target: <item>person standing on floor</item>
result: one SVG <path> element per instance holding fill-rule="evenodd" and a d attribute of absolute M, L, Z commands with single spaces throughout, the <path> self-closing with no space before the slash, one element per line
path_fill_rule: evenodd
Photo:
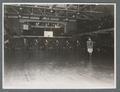
<path fill-rule="evenodd" d="M 89 54 L 92 54 L 93 50 L 93 42 L 90 37 L 89 37 L 87 41 L 87 50 Z"/>

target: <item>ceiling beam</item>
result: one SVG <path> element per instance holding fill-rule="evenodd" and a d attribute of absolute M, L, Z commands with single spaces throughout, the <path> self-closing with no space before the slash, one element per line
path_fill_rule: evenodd
<path fill-rule="evenodd" d="M 42 22 L 47 23 L 45 22 L 50 23 L 57 23 L 64 24 L 65 26 L 66 22 L 55 21 L 47 20 L 38 20 L 26 19 L 20 19 L 21 24 L 22 23 L 27 22 Z"/>

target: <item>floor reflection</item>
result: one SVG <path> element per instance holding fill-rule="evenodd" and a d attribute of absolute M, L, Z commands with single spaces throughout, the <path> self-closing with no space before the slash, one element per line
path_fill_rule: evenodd
<path fill-rule="evenodd" d="M 91 60 L 89 60 L 89 55 L 81 50 L 50 50 L 52 49 L 44 50 L 36 50 L 30 49 L 32 50 L 15 50 L 14 53 L 9 51 L 5 51 L 5 66 L 4 72 L 5 70 L 4 77 L 4 87 L 7 88 L 109 88 L 114 87 L 114 61 L 113 57 L 106 55 L 92 55 Z"/>

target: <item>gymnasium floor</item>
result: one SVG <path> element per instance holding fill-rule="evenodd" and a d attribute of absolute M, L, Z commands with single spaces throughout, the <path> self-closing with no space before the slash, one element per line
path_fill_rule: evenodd
<path fill-rule="evenodd" d="M 4 88 L 21 88 L 28 89 L 26 88 L 35 89 L 46 89 L 44 88 L 55 89 L 65 88 L 71 89 L 71 88 L 75 89 L 82 88 L 82 89 L 87 88 L 113 88 L 114 86 L 114 61 L 113 56 L 110 56 L 109 53 L 104 55 L 102 54 L 93 54 L 91 61 L 89 61 L 89 57 L 87 53 L 84 53 L 84 51 L 78 50 L 66 50 L 68 49 L 62 50 L 53 50 L 49 49 L 43 50 L 37 50 L 30 49 L 32 50 L 15 50 L 14 53 L 8 50 L 7 52 L 5 49 L 4 74 Z"/>

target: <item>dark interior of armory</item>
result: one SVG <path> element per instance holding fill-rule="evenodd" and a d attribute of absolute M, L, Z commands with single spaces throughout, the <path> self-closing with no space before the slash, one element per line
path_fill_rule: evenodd
<path fill-rule="evenodd" d="M 12 69 L 9 67 L 13 67 L 16 66 L 21 67 L 25 63 L 27 64 L 25 68 L 33 66 L 38 67 L 33 64 L 30 65 L 30 63 L 40 63 L 37 65 L 42 65 L 47 68 L 50 68 L 42 64 L 44 63 L 49 65 L 47 66 L 51 66 L 51 63 L 54 67 L 51 71 L 55 69 L 59 69 L 60 66 L 64 69 L 70 67 L 74 68 L 75 70 L 77 66 L 79 66 L 78 70 L 80 70 L 79 68 L 83 67 L 83 69 L 88 68 L 86 65 L 89 65 L 90 60 L 93 66 L 93 70 L 99 73 L 99 71 L 105 72 L 106 71 L 111 71 L 106 73 L 108 75 L 112 73 L 113 75 L 114 67 L 114 12 L 114 6 L 112 5 L 100 5 L 92 4 L 94 5 L 78 4 L 36 4 L 38 5 L 30 4 L 13 4 L 9 5 L 5 5 L 4 8 L 4 47 L 5 69 L 5 73 L 7 73 L 7 69 Z M 6 77 L 6 83 L 8 80 L 11 77 Z M 97 76 L 96 78 L 101 77 L 95 74 L 93 77 Z M 108 77 L 113 78 L 112 74 Z M 39 67 L 38 69 L 43 69 Z M 29 68 L 28 71 L 30 71 Z"/>

